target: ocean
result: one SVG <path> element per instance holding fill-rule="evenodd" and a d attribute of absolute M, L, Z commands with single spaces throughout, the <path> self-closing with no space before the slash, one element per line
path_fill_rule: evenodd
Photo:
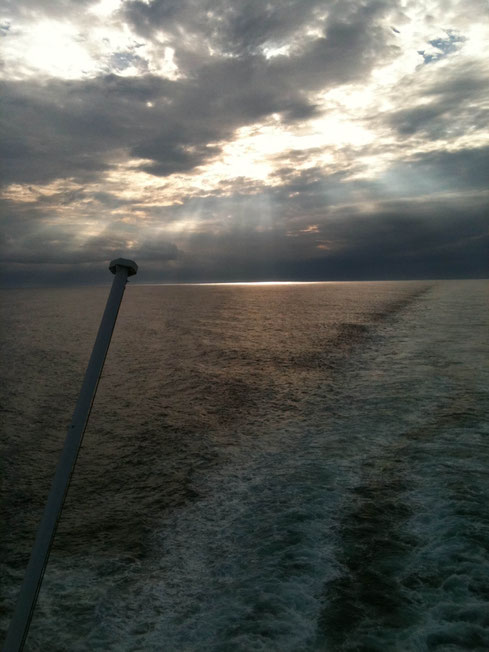
<path fill-rule="evenodd" d="M 487 280 L 257 285 L 128 285 L 25 648 L 32 651 L 299 652 L 306 651 L 448 651 L 489 649 L 489 296 Z M 2 290 L 1 476 L 0 593 L 2 638 L 6 630 L 107 297 L 109 287 L 90 288 Z"/>

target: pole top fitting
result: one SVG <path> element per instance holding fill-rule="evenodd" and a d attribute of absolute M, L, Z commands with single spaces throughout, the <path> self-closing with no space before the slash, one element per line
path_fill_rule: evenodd
<path fill-rule="evenodd" d="M 127 259 L 122 258 L 118 258 L 110 262 L 109 267 L 110 271 L 114 274 L 116 274 L 116 270 L 117 266 L 120 266 L 128 268 L 128 277 L 136 274 L 138 269 L 138 265 L 134 261 Z"/>

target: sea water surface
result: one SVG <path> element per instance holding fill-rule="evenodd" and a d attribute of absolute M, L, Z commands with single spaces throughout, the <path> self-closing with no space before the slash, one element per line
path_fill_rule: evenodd
<path fill-rule="evenodd" d="M 489 650 L 489 398 L 488 290 L 486 280 L 274 285 L 128 286 L 31 627 L 25 650 L 58 651 L 354 651 Z M 6 631 L 109 288 L 2 291 L 1 477 L 2 481 L 0 555 L 1 628 Z"/>

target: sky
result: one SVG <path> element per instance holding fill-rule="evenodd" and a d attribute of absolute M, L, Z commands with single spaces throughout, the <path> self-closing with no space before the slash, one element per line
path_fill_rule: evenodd
<path fill-rule="evenodd" d="M 1 56 L 1 198 L 0 269 L 2 286 L 63 285 L 109 282 L 108 261 L 121 255 L 139 264 L 138 283 L 286 280 L 345 280 L 487 277 L 489 266 L 489 3 L 477 0 L 3 0 L 0 12 Z"/>

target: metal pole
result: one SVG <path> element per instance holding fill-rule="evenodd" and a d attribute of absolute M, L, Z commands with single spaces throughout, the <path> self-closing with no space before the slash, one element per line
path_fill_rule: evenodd
<path fill-rule="evenodd" d="M 115 275 L 113 282 L 73 416 L 55 474 L 24 578 L 4 645 L 3 652 L 17 652 L 23 649 L 35 606 L 54 537 L 85 430 L 107 353 L 128 277 L 137 273 L 137 265 L 132 261 L 120 258 L 111 262 L 109 268 Z"/>

